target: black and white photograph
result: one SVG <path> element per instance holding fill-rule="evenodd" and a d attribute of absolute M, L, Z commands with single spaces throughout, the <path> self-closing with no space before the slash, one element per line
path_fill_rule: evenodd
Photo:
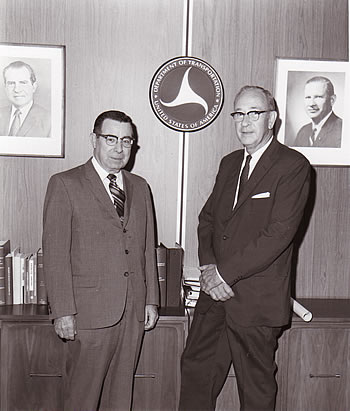
<path fill-rule="evenodd" d="M 52 46 L 6 44 L 0 43 L 0 68 L 3 80 L 0 90 L 0 155 L 62 157 L 64 148 L 64 48 Z"/>
<path fill-rule="evenodd" d="M 350 164 L 347 153 L 350 148 L 350 142 L 346 135 L 346 130 L 348 123 L 345 113 L 346 102 L 349 98 L 349 68 L 347 63 L 340 62 L 281 59 L 277 59 L 276 76 L 276 98 L 280 111 L 282 121 L 279 139 L 287 145 L 303 153 L 313 164 L 324 165 L 333 165 Z"/>
<path fill-rule="evenodd" d="M 350 411 L 350 0 L 1 0 L 0 5 L 0 68 L 3 80 L 0 86 L 0 411 Z"/>

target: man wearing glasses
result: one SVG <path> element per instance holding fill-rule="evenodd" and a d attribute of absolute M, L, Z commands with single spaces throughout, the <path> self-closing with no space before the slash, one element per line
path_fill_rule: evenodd
<path fill-rule="evenodd" d="M 310 165 L 303 155 L 279 143 L 273 134 L 273 129 L 277 115 L 274 99 L 268 90 L 254 86 L 244 86 L 235 98 L 232 116 L 237 136 L 244 148 L 231 153 L 222 159 L 213 190 L 200 214 L 198 230 L 201 292 L 195 311 L 185 350 L 182 357 L 182 376 L 180 410 L 214 410 L 217 397 L 226 379 L 232 361 L 234 367 L 242 411 L 274 410 L 277 388 L 275 378 L 276 367 L 274 356 L 281 329 L 290 320 L 290 281 L 293 240 L 301 220 L 309 191 Z"/>
<path fill-rule="evenodd" d="M 49 182 L 45 199 L 43 240 L 44 268 L 51 315 L 56 333 L 66 343 L 64 411 L 125 410 L 130 409 L 134 371 L 140 349 L 143 332 L 154 327 L 158 317 L 157 309 L 159 295 L 155 254 L 154 221 L 149 187 L 144 179 L 123 169 L 128 163 L 134 138 L 132 120 L 124 113 L 117 111 L 107 111 L 97 117 L 91 137 L 93 156 L 87 163 L 70 170 L 54 175 Z"/>

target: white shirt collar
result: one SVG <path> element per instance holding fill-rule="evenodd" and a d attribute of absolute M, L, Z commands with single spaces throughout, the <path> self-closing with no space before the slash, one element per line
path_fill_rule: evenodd
<path fill-rule="evenodd" d="M 251 159 L 249 166 L 249 177 L 263 154 L 272 142 L 273 138 L 273 134 L 271 137 L 265 144 L 252 154 L 251 155 L 252 158 Z M 244 153 L 244 157 L 242 167 L 243 169 L 243 165 L 245 162 L 246 158 L 249 154 L 245 148 Z"/>
<path fill-rule="evenodd" d="M 110 173 L 105 170 L 98 162 L 94 156 L 92 159 L 92 163 L 97 173 L 104 184 L 108 183 L 107 184 L 109 185 L 109 180 L 107 177 Z M 123 184 L 123 179 L 122 172 L 119 171 L 118 173 L 112 173 L 115 174 L 117 177 L 117 182 L 118 186 L 122 189 L 124 189 Z"/>
<path fill-rule="evenodd" d="M 10 123 L 12 124 L 13 118 L 15 114 L 15 112 L 19 109 L 20 113 L 21 113 L 20 118 L 21 125 L 22 125 L 29 112 L 32 107 L 33 103 L 33 99 L 32 101 L 28 103 L 20 108 L 17 108 L 13 105 L 12 104 L 11 113 L 11 119 Z"/>
<path fill-rule="evenodd" d="M 331 115 L 332 113 L 332 111 L 330 111 L 330 113 L 325 117 L 317 124 L 315 124 L 312 120 L 312 128 L 317 130 L 316 133 L 318 134 L 320 130 L 325 123 Z"/>

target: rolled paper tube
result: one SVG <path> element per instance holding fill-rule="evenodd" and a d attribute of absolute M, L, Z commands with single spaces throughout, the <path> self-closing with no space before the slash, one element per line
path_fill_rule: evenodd
<path fill-rule="evenodd" d="M 293 312 L 296 314 L 305 321 L 309 323 L 312 319 L 312 313 L 309 311 L 303 306 L 295 300 L 296 299 L 291 298 L 291 301 Z"/>

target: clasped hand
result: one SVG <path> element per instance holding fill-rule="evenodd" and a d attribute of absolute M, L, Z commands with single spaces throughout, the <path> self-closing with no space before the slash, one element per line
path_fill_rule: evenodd
<path fill-rule="evenodd" d="M 216 301 L 225 301 L 233 297 L 234 293 L 230 286 L 226 283 L 221 280 L 217 274 L 216 268 L 216 264 L 207 264 L 199 267 L 201 274 L 199 278 L 202 292 L 203 291 Z"/>

